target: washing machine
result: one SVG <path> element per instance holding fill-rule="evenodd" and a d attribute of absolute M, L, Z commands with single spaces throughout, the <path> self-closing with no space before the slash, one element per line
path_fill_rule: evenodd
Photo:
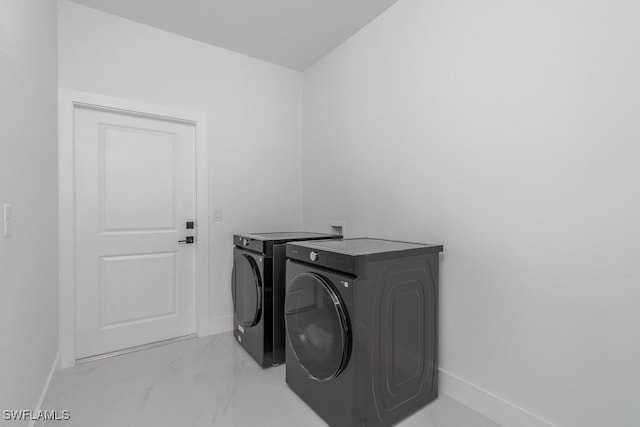
<path fill-rule="evenodd" d="M 287 244 L 285 319 L 287 336 L 286 355 L 286 381 L 289 387 L 312 409 L 331 426 L 389 426 L 410 415 L 437 397 L 437 346 L 439 253 L 443 250 L 443 246 L 364 238 L 331 241 L 297 242 Z"/>
<path fill-rule="evenodd" d="M 285 261 L 285 243 L 295 241 L 325 239 L 341 239 L 342 236 L 318 233 L 300 232 L 274 232 L 266 233 L 234 234 L 234 258 L 232 274 L 232 296 L 234 312 L 234 336 L 240 344 L 263 368 L 282 364 L 285 359 L 284 345 L 285 337 L 283 312 L 285 281 L 284 273 Z"/>

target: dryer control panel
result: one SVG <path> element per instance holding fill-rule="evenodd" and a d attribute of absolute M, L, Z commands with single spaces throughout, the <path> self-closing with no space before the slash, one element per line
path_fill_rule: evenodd
<path fill-rule="evenodd" d="M 308 248 L 303 246 L 299 246 L 294 243 L 288 243 L 286 246 L 286 254 L 287 258 L 327 268 L 333 270 L 353 275 L 357 275 L 357 258 L 349 255 L 326 251 Z"/>

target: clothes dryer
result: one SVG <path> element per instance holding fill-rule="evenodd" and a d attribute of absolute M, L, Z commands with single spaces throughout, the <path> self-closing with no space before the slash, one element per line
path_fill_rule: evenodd
<path fill-rule="evenodd" d="M 286 381 L 291 389 L 331 426 L 389 426 L 410 415 L 437 397 L 437 341 L 439 252 L 444 248 L 440 245 L 430 245 L 362 238 L 337 241 L 296 242 L 287 244 L 285 319 L 287 335 L 286 358 Z"/>

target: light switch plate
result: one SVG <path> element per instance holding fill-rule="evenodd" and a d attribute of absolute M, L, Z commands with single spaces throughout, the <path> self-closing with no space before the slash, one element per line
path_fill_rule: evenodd
<path fill-rule="evenodd" d="M 214 209 L 213 221 L 222 221 L 222 210 L 220 209 Z"/>
<path fill-rule="evenodd" d="M 3 234 L 6 238 L 6 236 L 10 236 L 12 232 L 12 219 L 13 221 L 12 212 L 12 206 L 9 204 L 4 204 L 3 207 L 3 218 L 4 230 Z"/>

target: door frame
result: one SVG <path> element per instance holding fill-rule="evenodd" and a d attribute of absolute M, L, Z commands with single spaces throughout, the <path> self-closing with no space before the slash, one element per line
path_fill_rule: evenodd
<path fill-rule="evenodd" d="M 196 161 L 196 210 L 197 220 L 195 245 L 196 249 L 196 331 L 198 336 L 209 336 L 209 187 L 208 189 L 209 166 L 207 124 L 207 114 L 182 110 L 96 94 L 61 88 L 58 93 L 58 119 L 59 125 L 58 148 L 58 167 L 59 189 L 58 201 L 59 251 L 59 302 L 59 344 L 62 368 L 76 366 L 76 222 L 75 218 L 76 206 L 75 194 L 76 182 L 75 172 L 74 111 L 77 106 L 97 110 L 117 112 L 190 124 L 195 127 Z"/>

